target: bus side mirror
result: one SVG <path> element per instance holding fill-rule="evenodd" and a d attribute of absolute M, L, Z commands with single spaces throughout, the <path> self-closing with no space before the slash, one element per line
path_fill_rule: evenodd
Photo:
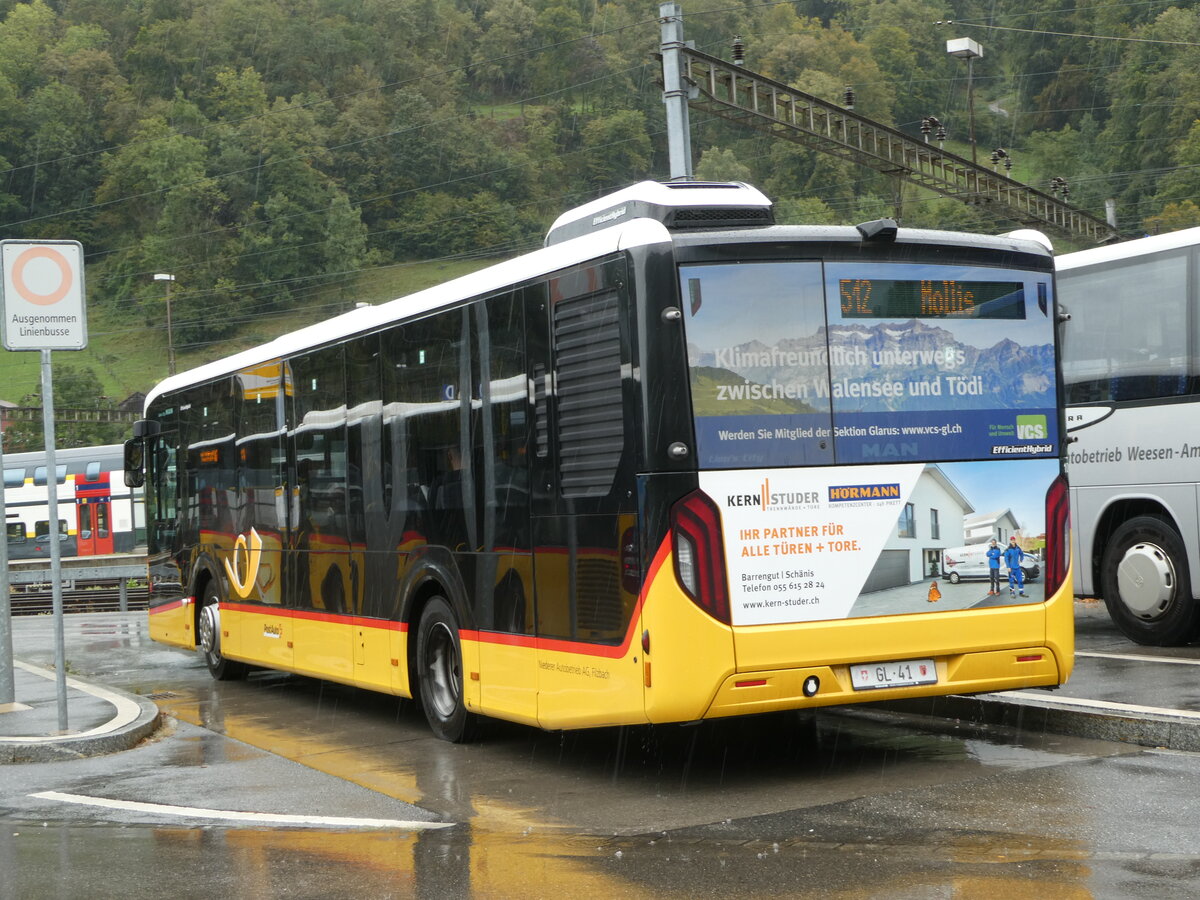
<path fill-rule="evenodd" d="M 141 438 L 135 438 L 124 442 L 124 481 L 126 486 L 133 488 L 142 487 L 145 482 L 145 444 Z"/>

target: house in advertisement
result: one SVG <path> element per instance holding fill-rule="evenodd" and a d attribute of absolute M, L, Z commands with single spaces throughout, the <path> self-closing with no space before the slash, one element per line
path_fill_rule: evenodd
<path fill-rule="evenodd" d="M 965 538 L 962 543 L 966 545 L 983 544 L 995 538 L 1003 547 L 1012 535 L 1019 533 L 1021 527 L 1011 509 L 1004 509 L 970 515 L 964 519 Z"/>
<path fill-rule="evenodd" d="M 863 593 L 910 584 L 939 574 L 942 550 L 965 544 L 965 520 L 975 509 L 939 465 L 926 466 L 908 500 L 903 507 L 893 534 L 886 544 L 863 589 Z"/>

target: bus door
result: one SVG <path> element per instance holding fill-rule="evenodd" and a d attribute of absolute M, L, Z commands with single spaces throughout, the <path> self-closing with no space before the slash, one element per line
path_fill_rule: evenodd
<path fill-rule="evenodd" d="M 460 557 L 460 569 L 472 585 L 473 611 L 479 637 L 480 699 L 483 707 L 532 724 L 537 722 L 537 656 L 534 646 L 535 610 L 530 518 L 531 483 L 529 454 L 531 409 L 521 294 L 506 294 L 478 303 L 469 310 L 473 340 L 472 369 L 456 380 L 470 384 L 470 405 L 460 404 L 460 411 L 470 413 L 471 450 L 469 461 L 467 499 L 472 548 L 469 560 Z"/>

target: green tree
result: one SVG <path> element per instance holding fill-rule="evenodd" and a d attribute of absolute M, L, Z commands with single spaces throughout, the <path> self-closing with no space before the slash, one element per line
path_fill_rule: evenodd
<path fill-rule="evenodd" d="M 624 110 L 590 120 L 582 129 L 582 146 L 581 175 L 595 192 L 602 192 L 624 186 L 646 177 L 649 171 L 651 146 L 644 114 L 634 111 Z"/>
<path fill-rule="evenodd" d="M 125 439 L 128 428 L 123 424 L 106 424 L 94 421 L 67 421 L 70 416 L 88 415 L 116 409 L 116 401 L 102 394 L 96 373 L 88 367 L 54 363 L 52 367 L 52 390 L 56 414 L 55 433 L 55 447 L 64 449 L 116 443 Z M 4 451 L 9 452 L 36 451 L 45 449 L 43 421 L 39 415 L 36 421 L 13 422 L 4 430 Z M 21 398 L 20 405 L 24 407 L 42 408 L 42 393 L 40 383 L 35 390 Z"/>
<path fill-rule="evenodd" d="M 1130 43 L 1121 64 L 1111 77 L 1112 114 L 1101 139 L 1109 151 L 1107 161 L 1110 170 L 1137 174 L 1127 180 L 1119 200 L 1122 218 L 1140 221 L 1155 212 L 1155 171 L 1170 167 L 1172 160 L 1172 148 L 1186 138 L 1200 114 L 1200 12 L 1194 9 L 1169 8 L 1151 23 L 1136 30 L 1136 37 L 1162 41 L 1183 42 L 1192 46 Z"/>
<path fill-rule="evenodd" d="M 1143 221 L 1142 225 L 1147 234 L 1158 234 L 1200 226 L 1200 206 L 1190 198 L 1177 202 L 1167 202 L 1159 213 L 1149 216 Z"/>
<path fill-rule="evenodd" d="M 695 175 L 698 179 L 710 181 L 736 181 L 749 182 L 753 178 L 750 168 L 738 161 L 735 153 L 731 150 L 713 147 L 706 151 L 702 152 L 700 160 L 695 169 Z"/>

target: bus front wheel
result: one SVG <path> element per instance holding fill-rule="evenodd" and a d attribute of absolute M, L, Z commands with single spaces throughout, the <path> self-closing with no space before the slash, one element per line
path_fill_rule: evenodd
<path fill-rule="evenodd" d="M 245 678 L 250 668 L 245 664 L 226 659 L 221 652 L 220 594 L 215 582 L 210 582 L 205 590 L 203 603 L 198 619 L 197 633 L 199 646 L 211 675 L 218 680 L 239 680 Z"/>
<path fill-rule="evenodd" d="M 453 742 L 463 742 L 471 739 L 475 731 L 477 717 L 467 711 L 463 695 L 463 665 L 457 618 L 452 608 L 444 598 L 438 596 L 431 599 L 424 610 L 420 620 L 417 644 L 417 664 L 421 705 L 432 731 L 441 739 Z"/>
<path fill-rule="evenodd" d="M 1187 643 L 1195 637 L 1200 626 L 1200 604 L 1192 598 L 1186 550 L 1180 537 L 1168 523 L 1156 517 L 1141 516 L 1129 520 L 1117 528 L 1109 542 L 1103 558 L 1101 580 L 1106 605 L 1113 622 L 1125 636 L 1142 645 L 1170 646 Z"/>

